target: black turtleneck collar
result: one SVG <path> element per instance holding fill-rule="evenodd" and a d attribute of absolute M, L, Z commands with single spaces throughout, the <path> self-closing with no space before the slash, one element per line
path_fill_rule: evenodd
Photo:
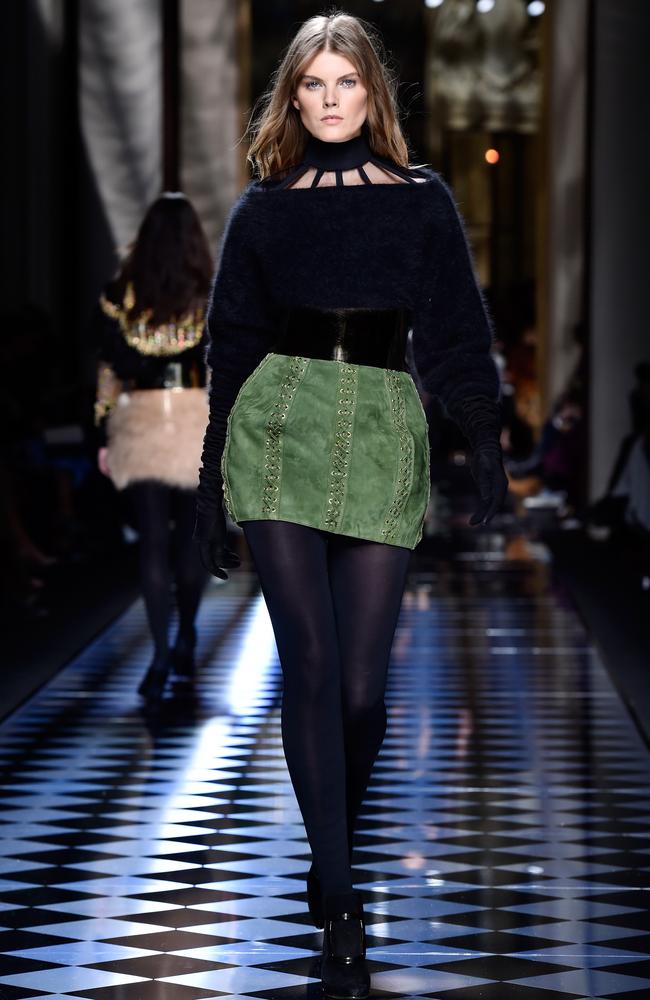
<path fill-rule="evenodd" d="M 308 165 L 324 171 L 343 170 L 350 170 L 364 165 L 373 155 L 368 139 L 367 128 L 365 122 L 359 135 L 344 141 L 328 141 L 322 140 L 310 134 L 305 151 L 303 162 Z"/>

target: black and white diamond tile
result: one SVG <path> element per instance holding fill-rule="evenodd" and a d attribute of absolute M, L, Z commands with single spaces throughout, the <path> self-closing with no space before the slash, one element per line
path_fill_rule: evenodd
<path fill-rule="evenodd" d="M 543 561 L 467 552 L 436 575 L 420 556 L 405 598 L 387 688 L 389 727 L 360 819 L 355 848 L 355 885 L 363 892 L 373 993 L 377 995 L 479 1000 L 526 1000 L 647 997 L 650 990 L 650 757 L 573 610 L 552 591 Z M 254 579 L 242 569 L 226 587 L 211 587 L 201 610 L 198 683 L 194 698 L 168 698 L 157 718 L 142 714 L 134 689 L 151 653 L 139 603 L 0 727 L 0 999 L 67 996 L 104 1000 L 197 1000 L 202 997 L 271 998 L 320 993 L 319 961 L 323 934 L 309 922 L 303 882 L 311 857 L 283 756 L 280 726 L 281 680 L 270 624 L 261 598 L 248 596 Z"/>

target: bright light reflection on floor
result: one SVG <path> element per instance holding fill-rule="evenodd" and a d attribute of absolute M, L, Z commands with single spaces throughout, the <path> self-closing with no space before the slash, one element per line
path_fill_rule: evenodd
<path fill-rule="evenodd" d="M 265 679 L 276 657 L 275 641 L 271 623 L 263 597 L 261 594 L 252 602 L 250 618 L 225 698 L 233 714 L 246 714 L 256 701 L 264 685 Z"/>

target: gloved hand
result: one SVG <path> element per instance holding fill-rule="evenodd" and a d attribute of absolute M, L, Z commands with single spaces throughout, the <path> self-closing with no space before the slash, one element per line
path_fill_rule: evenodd
<path fill-rule="evenodd" d="M 214 576 L 223 580 L 228 579 L 228 573 L 224 570 L 239 567 L 241 561 L 235 552 L 226 546 L 227 534 L 226 520 L 222 502 L 220 501 L 213 510 L 208 511 L 197 509 L 193 538 L 198 543 L 200 560 L 204 568 Z"/>
<path fill-rule="evenodd" d="M 508 489 L 508 480 L 503 466 L 500 439 L 501 422 L 500 417 L 500 406 L 498 402 L 485 396 L 475 396 L 457 400 L 447 407 L 448 413 L 458 425 L 470 444 L 472 455 L 470 462 L 470 469 L 477 485 L 480 497 L 480 505 L 469 521 L 470 525 L 487 524 L 503 504 Z"/>
<path fill-rule="evenodd" d="M 486 525 L 501 507 L 505 499 L 508 487 L 508 480 L 503 466 L 500 449 L 486 448 L 478 448 L 473 454 L 470 463 L 470 469 L 477 485 L 480 497 L 480 503 L 479 507 L 469 520 L 469 524 L 474 526 L 480 523 Z"/>

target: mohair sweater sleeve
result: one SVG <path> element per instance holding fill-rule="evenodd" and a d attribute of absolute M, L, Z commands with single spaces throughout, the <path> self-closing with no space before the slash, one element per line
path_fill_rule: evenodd
<path fill-rule="evenodd" d="M 473 260 L 465 233 L 464 224 L 450 189 L 438 176 L 431 186 L 431 199 L 427 206 L 427 216 L 425 222 L 426 242 L 424 246 L 419 294 L 413 310 L 413 350 L 416 365 L 424 388 L 439 398 L 448 412 L 462 399 L 481 396 L 498 401 L 500 384 L 497 369 L 491 353 L 493 330 L 486 304 L 476 278 Z"/>
<path fill-rule="evenodd" d="M 218 265 L 212 285 L 207 313 L 208 344 L 206 358 L 210 370 L 209 419 L 204 438 L 197 503 L 198 510 L 209 515 L 221 501 L 223 488 L 221 462 L 226 437 L 228 416 L 242 385 L 272 347 L 278 333 L 282 313 L 274 302 L 266 285 L 255 246 L 255 233 L 260 224 L 251 197 L 254 181 L 243 192 L 231 211 L 222 238 Z"/>

